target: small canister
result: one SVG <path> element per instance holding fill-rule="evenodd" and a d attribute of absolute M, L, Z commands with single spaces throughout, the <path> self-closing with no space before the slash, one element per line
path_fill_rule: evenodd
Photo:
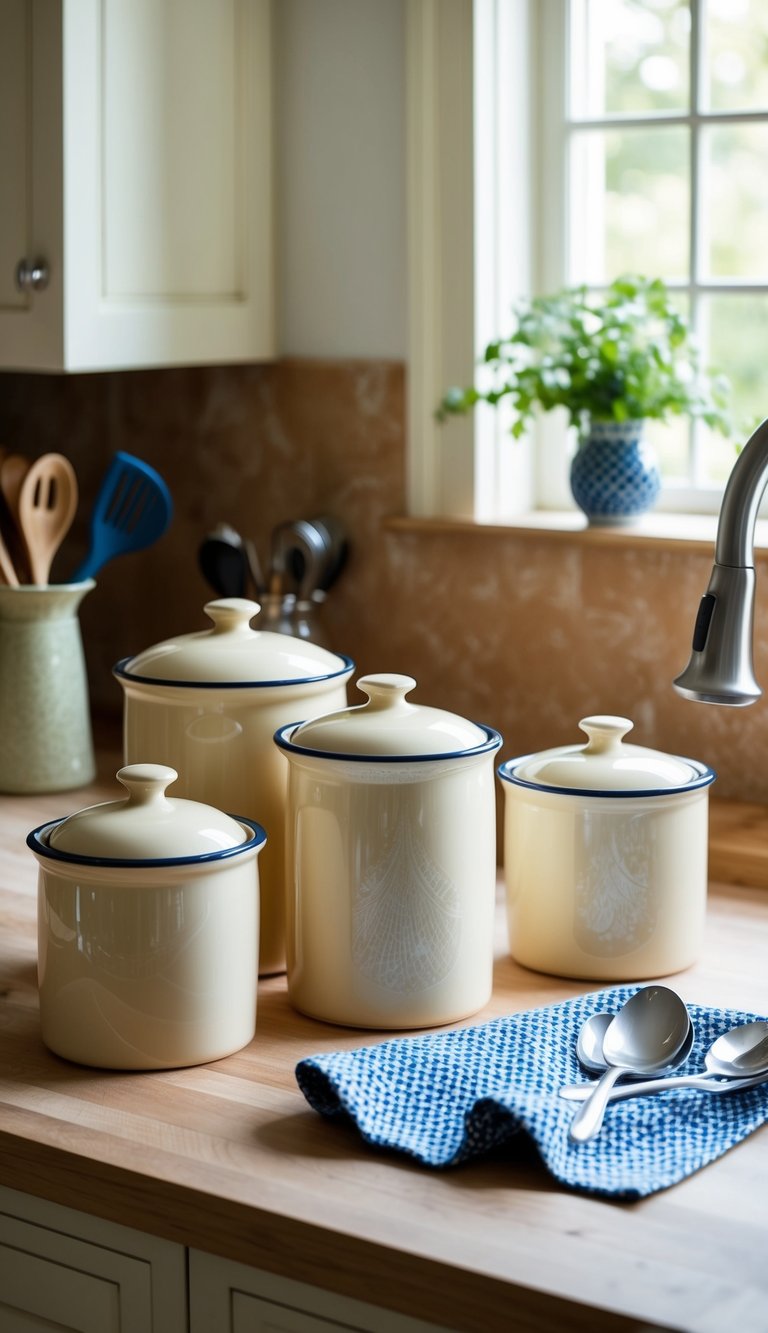
<path fill-rule="evenodd" d="M 178 774 L 165 766 L 132 764 L 117 773 L 128 798 L 91 807 L 33 830 L 26 839 L 38 862 L 38 973 L 43 1041 L 54 1053 L 76 1062 L 104 1068 L 145 1069 L 187 1066 L 219 1059 L 243 1047 L 253 1038 L 256 1020 L 259 898 L 257 857 L 267 838 L 260 825 L 195 802 L 168 798 L 165 793 Z"/>
<path fill-rule="evenodd" d="M 285 883 L 283 834 L 288 767 L 273 743 L 275 729 L 298 718 L 307 719 L 347 704 L 346 684 L 354 668 L 351 661 L 304 639 L 251 627 L 250 622 L 259 615 L 260 605 L 245 598 L 215 599 L 204 607 L 213 627 L 166 640 L 116 664 L 113 671 L 124 691 L 124 763 L 151 761 L 172 766 L 179 772 L 178 794 L 259 820 L 270 838 L 261 862 L 260 974 L 267 975 L 285 971 L 284 897 Z"/>
<path fill-rule="evenodd" d="M 498 732 L 441 710 L 412 704 L 405 697 L 417 684 L 408 676 L 383 674 L 364 677 L 357 683 L 369 702 L 279 730 L 274 739 L 290 760 L 286 840 L 288 873 L 287 952 L 289 997 L 296 1008 L 316 1018 L 345 1025 L 390 1029 L 418 1028 L 456 1021 L 485 1006 L 491 994 L 496 866 L 494 754 L 502 742 Z"/>
<path fill-rule="evenodd" d="M 623 742 L 633 723 L 626 718 L 601 715 L 583 719 L 579 725 L 589 738 L 586 744 L 555 748 L 505 762 L 498 770 L 505 792 L 504 854 L 510 953 L 518 962 L 535 970 L 575 978 L 626 981 L 664 975 L 688 967 L 697 959 L 702 941 L 706 907 L 708 848 L 708 790 L 716 774 L 703 763 Z"/>

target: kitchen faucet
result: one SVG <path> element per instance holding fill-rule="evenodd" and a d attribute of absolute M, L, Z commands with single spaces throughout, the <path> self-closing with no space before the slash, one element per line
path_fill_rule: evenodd
<path fill-rule="evenodd" d="M 768 480 L 768 418 L 754 431 L 736 460 L 726 487 L 720 512 L 715 551 L 715 561 L 707 590 L 701 600 L 694 628 L 691 657 L 686 668 L 673 682 L 675 689 L 684 696 L 697 701 L 734 706 L 749 705 L 761 696 L 761 690 L 755 679 L 752 660 L 755 574 L 754 563 L 754 535 L 758 508 Z"/>

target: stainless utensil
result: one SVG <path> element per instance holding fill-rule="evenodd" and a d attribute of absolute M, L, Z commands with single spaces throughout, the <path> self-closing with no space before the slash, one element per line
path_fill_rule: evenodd
<path fill-rule="evenodd" d="M 654 1073 L 675 1067 L 688 1055 L 692 1041 L 692 1024 L 686 1007 L 677 993 L 664 986 L 652 985 L 641 989 L 632 996 L 606 1027 L 602 1042 L 603 1057 L 608 1067 L 601 1076 L 588 1099 L 582 1102 L 569 1129 L 569 1136 L 573 1141 L 584 1142 L 594 1137 L 600 1130 L 611 1089 L 618 1079 L 630 1072 Z"/>
<path fill-rule="evenodd" d="M 227 523 L 219 523 L 203 540 L 198 549 L 198 562 L 201 572 L 214 591 L 221 597 L 246 597 L 250 571 L 248 556 L 243 540 L 238 532 Z"/>
<path fill-rule="evenodd" d="M 306 520 L 320 535 L 325 544 L 326 552 L 323 570 L 318 587 L 325 592 L 335 583 L 346 562 L 348 551 L 348 544 L 346 534 L 342 524 L 337 518 L 327 515 L 320 515 Z"/>
<path fill-rule="evenodd" d="M 23 478 L 18 497 L 18 518 L 28 553 L 33 584 L 43 586 L 48 583 L 52 561 L 73 521 L 78 503 L 78 487 L 74 468 L 62 454 L 50 453 L 41 456 L 32 463 Z"/>
<path fill-rule="evenodd" d="M 609 1101 L 619 1100 L 627 1097 L 645 1095 L 672 1088 L 692 1088 L 715 1093 L 734 1091 L 759 1085 L 768 1079 L 768 1022 L 758 1021 L 741 1025 L 718 1037 L 704 1057 L 707 1073 L 671 1076 L 667 1078 L 633 1081 L 622 1087 L 614 1087 L 609 1094 Z M 559 1091 L 566 1100 L 583 1101 L 591 1095 L 592 1085 L 567 1085 Z M 590 1062 L 586 1067 L 596 1070 L 603 1067 Z M 602 1019 L 611 1017 L 603 1014 L 594 1017 Z"/>

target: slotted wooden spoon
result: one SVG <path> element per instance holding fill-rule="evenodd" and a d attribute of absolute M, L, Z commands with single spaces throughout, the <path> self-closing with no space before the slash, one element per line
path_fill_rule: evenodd
<path fill-rule="evenodd" d="M 47 585 L 52 561 L 72 523 L 78 502 L 78 488 L 74 468 L 64 456 L 52 453 L 43 455 L 32 463 L 22 482 L 18 504 L 19 521 L 28 551 L 33 583 L 37 585 Z"/>

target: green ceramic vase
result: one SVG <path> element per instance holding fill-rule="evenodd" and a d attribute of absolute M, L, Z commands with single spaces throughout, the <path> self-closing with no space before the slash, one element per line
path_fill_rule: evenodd
<path fill-rule="evenodd" d="M 13 587 L 0 584 L 0 791 L 16 794 L 59 791 L 79 787 L 93 780 L 95 772 L 86 670 L 78 615 L 79 602 L 96 585 L 92 579 L 75 584 Z"/>

